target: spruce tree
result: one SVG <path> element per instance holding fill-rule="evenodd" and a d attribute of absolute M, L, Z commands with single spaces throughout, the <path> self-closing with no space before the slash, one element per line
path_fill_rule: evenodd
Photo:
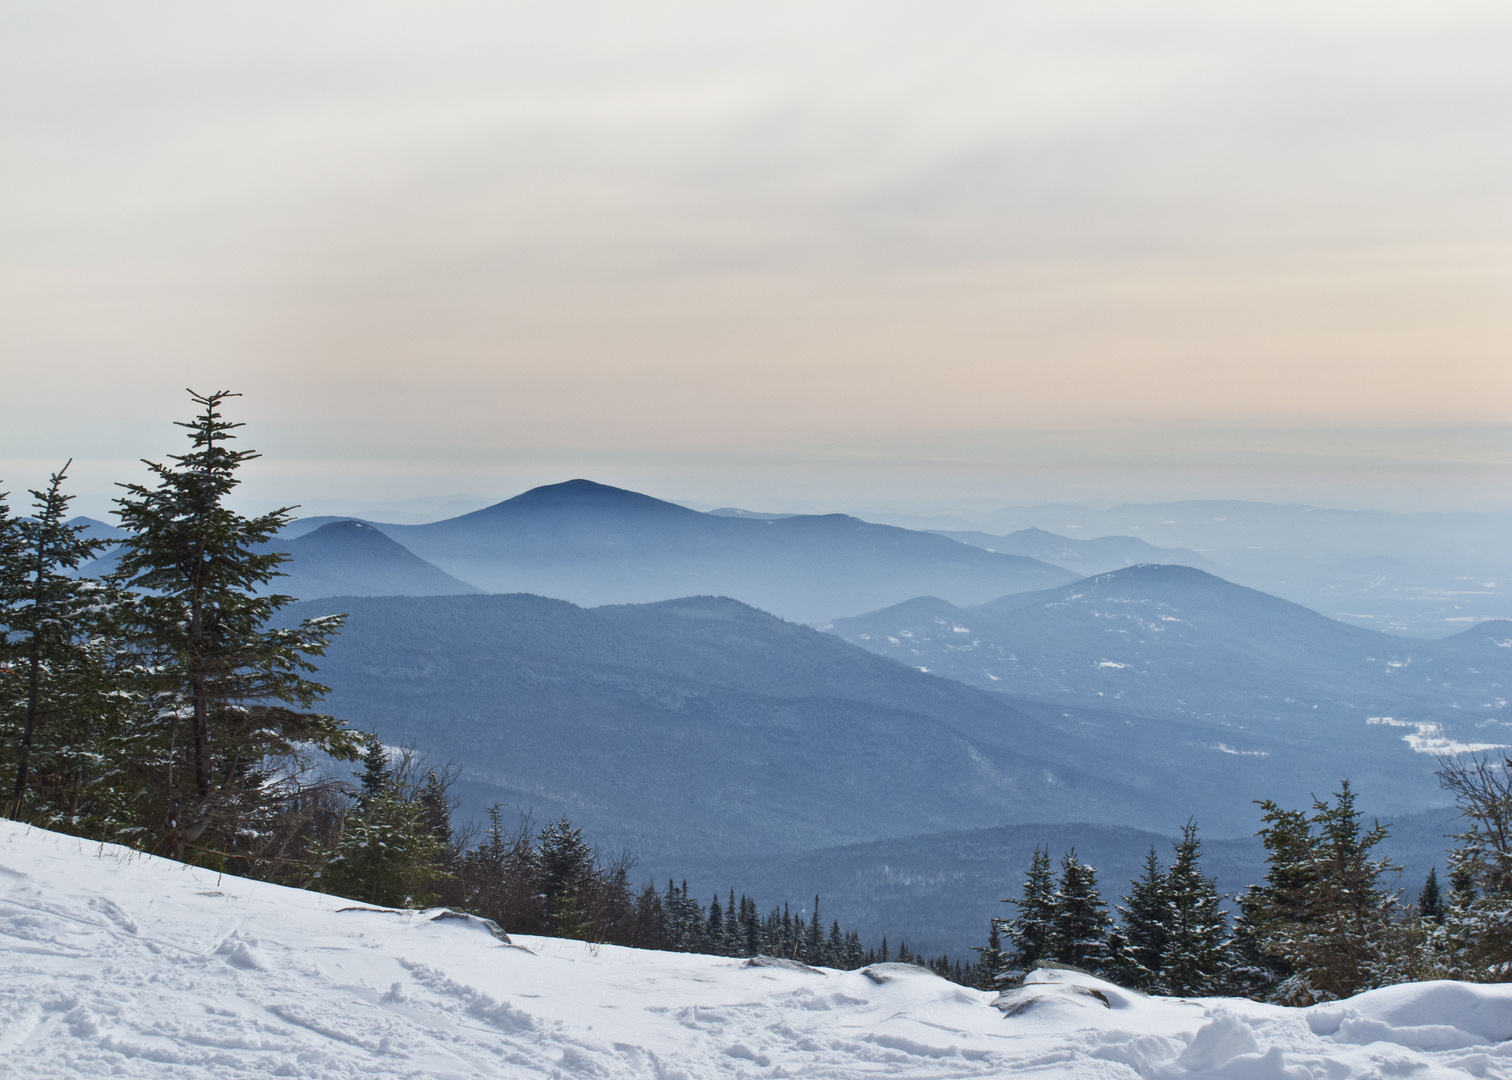
<path fill-rule="evenodd" d="M 364 804 L 388 791 L 394 782 L 394 777 L 387 749 L 382 742 L 375 737 L 369 737 L 362 759 L 363 770 L 358 776 L 361 789 L 359 804 Z"/>
<path fill-rule="evenodd" d="M 593 852 L 580 831 L 564 817 L 544 827 L 540 835 L 540 855 L 544 884 L 544 901 L 550 934 L 560 937 L 587 938 L 590 927 L 585 902 L 585 891 L 591 880 L 594 868 Z"/>
<path fill-rule="evenodd" d="M 1079 861 L 1073 848 L 1064 854 L 1061 865 L 1061 874 L 1053 897 L 1051 949 L 1054 959 L 1096 973 L 1106 971 L 1110 961 L 1107 951 L 1107 941 L 1113 923 L 1098 890 L 1095 869 Z"/>
<path fill-rule="evenodd" d="M 1429 872 L 1417 900 L 1417 913 L 1420 918 L 1436 925 L 1442 925 L 1444 921 L 1444 906 L 1435 866 Z"/>
<path fill-rule="evenodd" d="M 448 781 L 442 779 L 435 770 L 429 770 L 416 796 L 420 806 L 423 823 L 450 858 L 456 855 L 451 814 L 452 804 L 448 789 Z"/>
<path fill-rule="evenodd" d="M 19 736 L 14 752 L 14 777 L 7 806 L 10 818 L 22 819 L 39 728 L 49 728 L 53 749 L 79 742 L 58 729 L 71 721 L 76 728 L 112 708 L 110 689 L 105 683 L 98 650 L 90 648 L 92 633 L 101 627 L 102 596 L 96 583 L 72 573 L 107 546 L 84 535 L 84 527 L 66 524 L 69 497 L 61 489 L 70 463 L 51 476 L 45 490 L 33 490 L 34 517 L 1 525 L 0 558 L 12 563 L 0 576 L 6 580 L 11 601 L 3 614 L 13 657 L 12 674 L 19 687 L 6 712 L 19 712 Z"/>
<path fill-rule="evenodd" d="M 1118 910 L 1121 921 L 1118 950 L 1111 950 L 1109 976 L 1119 983 L 1150 992 L 1164 993 L 1163 973 L 1172 911 L 1168 879 L 1153 846 L 1148 851 L 1143 875 L 1131 883 L 1130 892 Z"/>
<path fill-rule="evenodd" d="M 1055 916 L 1054 899 L 1055 888 L 1048 848 L 1036 848 L 1024 882 L 1021 899 L 1004 901 L 1018 906 L 1018 915 L 1004 923 L 1013 951 L 1007 960 L 1017 970 L 1028 971 L 1040 960 L 1056 958 L 1052 955 Z"/>
<path fill-rule="evenodd" d="M 832 923 L 828 937 L 825 944 L 823 962 L 824 966 L 839 968 L 845 968 L 846 941 L 839 923 L 836 918 Z"/>
<path fill-rule="evenodd" d="M 333 845 L 316 845 L 313 854 L 320 866 L 312 883 L 322 891 L 388 907 L 425 907 L 436 902 L 433 885 L 444 876 L 445 850 L 425 823 L 423 807 L 403 790 L 393 785 L 370 797 L 366 805 L 348 819 Z"/>
<path fill-rule="evenodd" d="M 979 989 L 988 990 L 998 989 L 998 985 L 1003 976 L 1006 966 L 1001 937 L 1001 920 L 989 918 L 989 930 L 986 946 L 973 949 L 978 953 L 977 971 L 978 975 L 977 985 Z"/>
<path fill-rule="evenodd" d="M 186 424 L 192 447 L 166 464 L 145 461 L 157 485 L 128 484 L 115 512 L 130 535 L 122 542 L 119 576 L 136 594 L 129 625 L 166 723 L 167 769 L 162 781 L 165 818 L 160 851 L 175 859 L 192 859 L 213 849 L 233 851 L 278 799 L 278 765 L 297 761 L 307 747 L 350 761 L 361 749 L 360 737 L 332 717 L 307 711 L 328 689 L 305 677 L 342 623 L 339 616 L 305 621 L 295 628 L 271 628 L 269 622 L 293 597 L 264 592 L 286 557 L 267 547 L 291 516 L 288 508 L 248 519 L 225 505 L 239 483 L 237 471 L 257 453 L 229 448 L 239 425 L 224 419 L 221 409 L 231 393 L 190 394 L 201 412 Z"/>
<path fill-rule="evenodd" d="M 1200 844 L 1195 823 L 1190 822 L 1184 827 L 1167 879 L 1169 914 L 1161 974 L 1166 991 L 1179 997 L 1218 994 L 1225 985 L 1231 963 L 1227 919 L 1214 880 L 1202 874 L 1200 867 Z"/>
<path fill-rule="evenodd" d="M 1259 833 L 1267 855 L 1267 872 L 1263 883 L 1251 886 L 1237 898 L 1238 911 L 1234 928 L 1235 964 L 1229 979 L 1234 992 L 1255 997 L 1268 996 L 1297 969 L 1289 945 L 1290 935 L 1312 920 L 1310 898 L 1315 890 L 1318 871 L 1313 854 L 1313 840 L 1305 812 L 1285 809 L 1268 799 L 1260 803 L 1264 825 Z"/>
<path fill-rule="evenodd" d="M 1343 780 L 1333 803 L 1315 798 L 1311 816 L 1264 803 L 1266 827 L 1260 832 L 1268 853 L 1269 868 L 1265 885 L 1251 887 L 1241 898 L 1234 945 L 1241 959 L 1233 979 L 1245 992 L 1258 993 L 1283 1004 L 1303 1005 L 1345 997 L 1366 989 L 1400 980 L 1421 966 L 1411 939 L 1415 931 L 1397 921 L 1399 897 L 1381 885 L 1382 876 L 1399 868 L 1371 853 L 1389 832 L 1382 824 L 1363 829 L 1351 784 Z"/>
<path fill-rule="evenodd" d="M 713 896 L 708 913 L 706 927 L 706 937 L 712 943 L 721 943 L 725 932 L 722 906 L 717 893 Z"/>
<path fill-rule="evenodd" d="M 1318 831 L 1315 850 L 1319 868 L 1317 889 L 1313 898 L 1313 926 L 1301 943 L 1301 955 L 1308 960 L 1310 970 L 1294 1000 L 1303 1000 L 1303 996 L 1340 998 L 1395 980 L 1382 964 L 1391 948 L 1398 897 L 1379 882 L 1383 875 L 1401 869 L 1385 859 L 1373 857 L 1372 849 L 1388 836 L 1388 828 L 1376 822 L 1368 829 L 1363 828 L 1351 785 L 1343 780 L 1333 803 L 1315 799 L 1311 822 Z"/>
<path fill-rule="evenodd" d="M 823 948 L 822 925 L 820 919 L 820 897 L 816 894 L 814 898 L 814 905 L 806 932 L 803 937 L 803 961 L 811 965 L 817 965 L 823 962 Z"/>

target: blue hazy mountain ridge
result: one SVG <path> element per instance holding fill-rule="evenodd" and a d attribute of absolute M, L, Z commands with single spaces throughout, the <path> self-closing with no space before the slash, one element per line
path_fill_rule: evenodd
<path fill-rule="evenodd" d="M 334 596 L 417 596 L 480 593 L 478 588 L 452 576 L 419 557 L 372 526 L 358 521 L 334 521 L 293 539 L 280 539 L 275 545 L 290 554 L 283 568 L 286 576 L 275 579 L 268 588 L 304 599 Z"/>
<path fill-rule="evenodd" d="M 1109 536 L 1086 539 L 1070 538 L 1032 527 L 1001 536 L 978 532 L 954 532 L 937 530 L 937 534 L 992 551 L 1025 556 L 1087 576 L 1139 564 L 1179 564 L 1219 573 L 1219 567 L 1198 553 L 1184 548 L 1159 548 L 1137 537 Z"/>
<path fill-rule="evenodd" d="M 1039 593 L 1012 595 L 968 609 L 928 596 L 834 624 L 834 633 L 873 651 L 983 689 L 1052 702 L 1099 706 L 1140 716 L 1178 718 L 1205 724 L 1235 753 L 1280 754 L 1284 742 L 1316 743 L 1315 753 L 1369 762 L 1382 742 L 1410 750 L 1413 739 L 1421 747 L 1512 743 L 1512 715 L 1506 706 L 1512 679 L 1512 623 L 1488 622 L 1447 640 L 1429 641 L 1396 637 L 1330 620 L 1312 610 L 1184 566 L 1136 566 Z"/>
<path fill-rule="evenodd" d="M 412 744 L 433 759 L 463 763 L 458 792 L 474 819 L 493 801 L 533 809 L 538 821 L 565 814 L 605 845 L 629 845 L 656 865 L 710 855 L 737 857 L 1048 816 L 1174 828 L 1168 792 L 1124 784 L 1119 760 L 1072 761 L 1057 752 L 1060 736 L 989 694 L 912 670 L 810 628 L 780 620 L 730 599 L 704 598 L 589 609 L 528 594 L 352 599 L 303 602 L 285 611 L 286 620 L 344 611 L 348 623 L 320 663 L 319 679 L 334 690 L 324 707 L 391 744 Z"/>
<path fill-rule="evenodd" d="M 337 518 L 294 536 L 283 535 L 260 549 L 282 551 L 290 557 L 282 564 L 281 573 L 263 590 L 308 599 L 335 596 L 404 595 L 446 595 L 482 592 L 477 587 L 455 578 L 417 556 L 369 524 Z M 85 525 L 89 536 L 114 542 L 124 538 L 125 531 L 87 518 L 75 518 L 71 523 Z M 119 559 L 119 549 L 111 547 L 80 571 L 99 576 L 114 569 Z"/>
<path fill-rule="evenodd" d="M 334 689 L 326 707 L 363 730 L 465 766 L 458 791 L 474 819 L 493 801 L 533 809 L 538 820 L 566 814 L 605 844 L 634 847 L 649 865 L 672 873 L 681 865 L 969 827 L 1049 820 L 1119 823 L 1168 833 L 1194 814 L 1212 836 L 1248 834 L 1258 826 L 1255 798 L 1305 806 L 1349 775 L 1369 812 L 1423 809 L 1443 802 L 1429 757 L 1411 752 L 1396 729 L 1325 717 L 1299 732 L 1263 731 L 1247 742 L 1243 725 L 1000 696 L 924 673 L 804 626 L 788 623 L 726 598 L 703 598 L 589 609 L 526 594 L 425 598 L 348 598 L 299 604 L 286 618 L 346 611 L 348 626 L 321 661 L 319 678 Z"/>
<path fill-rule="evenodd" d="M 1008 508 L 967 518 L 935 519 L 875 515 L 876 519 L 908 527 L 997 533 L 1036 527 L 1067 536 L 1135 535 L 1155 545 L 1188 548 L 1213 561 L 1229 579 L 1305 605 L 1337 619 L 1370 628 L 1428 638 L 1445 637 L 1480 619 L 1512 617 L 1512 511 L 1393 513 L 1375 510 L 1345 510 L 1233 500 L 1197 500 L 1167 503 L 1121 505 L 1102 510 L 1063 504 Z"/>
<path fill-rule="evenodd" d="M 725 595 L 792 620 L 815 623 L 893 603 L 924 592 L 976 604 L 1006 593 L 1047 588 L 1074 580 L 1077 574 L 1027 557 L 993 553 L 931 534 L 867 523 L 842 514 L 744 517 L 700 512 L 638 493 L 582 480 L 537 488 L 483 510 L 422 526 L 370 523 L 419 556 L 458 578 L 492 592 L 527 592 L 589 605 L 650 602 L 690 595 Z"/>

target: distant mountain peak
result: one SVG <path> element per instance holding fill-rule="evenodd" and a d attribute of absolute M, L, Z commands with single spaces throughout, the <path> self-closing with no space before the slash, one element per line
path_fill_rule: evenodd
<path fill-rule="evenodd" d="M 1026 540 L 1030 539 L 1043 540 L 1052 540 L 1060 542 L 1079 542 L 1071 538 L 1067 537 L 1036 527 L 1032 526 L 1027 528 L 1015 531 L 1006 535 L 1002 539 L 1018 538 Z"/>
<path fill-rule="evenodd" d="M 601 510 L 618 512 L 657 513 L 670 516 L 692 515 L 698 513 L 685 507 L 636 492 L 580 478 L 556 484 L 540 486 L 468 516 L 539 510 Z"/>

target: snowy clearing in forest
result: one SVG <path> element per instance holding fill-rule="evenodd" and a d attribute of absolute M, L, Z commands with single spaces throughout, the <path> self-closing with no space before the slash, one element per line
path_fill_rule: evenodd
<path fill-rule="evenodd" d="M 574 1077 L 702 1080 L 717 1077 L 974 1077 L 1181 1078 L 1512 1077 L 1512 987 L 1439 982 L 1393 987 L 1302 1011 L 1227 999 L 1150 999 L 1075 973 L 1043 971 L 1004 998 L 956 986 L 920 968 L 891 964 L 850 972 L 523 937 L 505 945 L 482 919 L 359 908 L 346 900 L 217 874 L 116 848 L 0 821 L 0 1075 L 20 1077 Z"/>

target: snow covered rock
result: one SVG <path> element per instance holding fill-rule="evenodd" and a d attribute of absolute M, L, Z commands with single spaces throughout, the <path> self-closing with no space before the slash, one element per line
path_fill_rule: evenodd
<path fill-rule="evenodd" d="M 1389 988 L 1302 1011 L 1227 999 L 1179 1000 L 1147 997 L 1074 971 L 1032 971 L 1021 990 L 1000 996 L 956 986 L 912 965 L 886 964 L 850 973 L 781 963 L 642 951 L 563 940 L 506 936 L 485 921 L 445 911 L 387 911 L 328 896 L 222 876 L 122 849 L 0 822 L 0 1076 L 35 1078 L 109 1076 L 153 1078 L 544 1077 L 668 1080 L 805 1075 L 818 1080 L 1026 1076 L 1110 1080 L 1512 1077 L 1512 987 L 1433 983 Z"/>

